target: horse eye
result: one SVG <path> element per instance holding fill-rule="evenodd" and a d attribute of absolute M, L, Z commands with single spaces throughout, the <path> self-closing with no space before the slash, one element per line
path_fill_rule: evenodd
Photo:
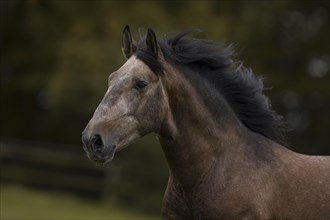
<path fill-rule="evenodd" d="M 136 89 L 140 91 L 147 86 L 147 82 L 146 82 L 142 80 L 137 80 L 135 83 L 135 87 L 134 85 L 135 89 Z"/>

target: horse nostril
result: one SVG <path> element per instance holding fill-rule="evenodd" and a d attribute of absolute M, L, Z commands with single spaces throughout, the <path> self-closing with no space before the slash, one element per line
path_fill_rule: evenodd
<path fill-rule="evenodd" d="M 94 135 L 91 140 L 91 143 L 93 147 L 98 148 L 98 149 L 103 147 L 103 142 L 101 136 L 97 134 L 98 135 Z"/>

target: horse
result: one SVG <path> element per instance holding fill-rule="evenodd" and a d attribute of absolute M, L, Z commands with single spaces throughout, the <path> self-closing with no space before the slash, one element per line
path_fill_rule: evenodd
<path fill-rule="evenodd" d="M 163 201 L 161 212 L 162 219 L 216 219 L 291 219 L 330 219 L 330 156 L 310 156 L 297 153 L 289 149 L 286 139 L 286 126 L 282 117 L 273 110 L 269 100 L 263 93 L 264 87 L 262 78 L 254 75 L 252 71 L 234 59 L 235 55 L 232 48 L 210 40 L 194 38 L 189 35 L 195 31 L 185 31 L 174 36 L 158 39 L 153 29 L 148 28 L 146 35 L 137 42 L 132 38 L 129 26 L 125 26 L 122 35 L 122 51 L 127 60 L 119 69 L 111 74 L 108 79 L 108 89 L 82 134 L 83 147 L 90 159 L 97 163 L 106 163 L 111 161 L 116 153 L 134 141 L 150 133 L 156 133 L 169 166 L 169 177 Z"/>

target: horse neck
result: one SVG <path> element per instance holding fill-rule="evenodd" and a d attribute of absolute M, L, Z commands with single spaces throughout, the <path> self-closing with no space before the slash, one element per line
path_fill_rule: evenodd
<path fill-rule="evenodd" d="M 172 179 L 187 187 L 193 187 L 199 184 L 205 176 L 223 156 L 231 154 L 234 157 L 239 157 L 241 148 L 239 147 L 242 137 L 240 130 L 241 126 L 234 114 L 225 102 L 220 104 L 217 111 L 211 111 L 205 102 L 204 98 L 192 84 L 182 75 L 178 73 L 164 76 L 163 82 L 165 89 L 166 97 L 169 104 L 169 108 L 160 133 L 160 139 L 162 147 L 169 164 Z M 208 87 L 206 91 L 211 91 Z M 217 114 L 219 110 L 222 114 Z M 211 95 L 213 97 L 218 95 Z M 216 97 L 217 99 L 222 97 Z"/>

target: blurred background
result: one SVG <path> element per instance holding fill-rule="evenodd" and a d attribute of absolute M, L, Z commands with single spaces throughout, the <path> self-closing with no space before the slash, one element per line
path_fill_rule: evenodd
<path fill-rule="evenodd" d="M 290 148 L 300 153 L 329 155 L 329 104 L 330 92 L 329 85 L 330 52 L 329 1 L 309 0 L 271 1 L 111 1 L 29 0 L 25 1 L 1 0 L 0 12 L 0 77 L 1 151 L 0 155 L 1 169 L 1 219 L 159 219 L 162 197 L 167 183 L 168 171 L 166 162 L 154 134 L 149 135 L 116 155 L 112 163 L 102 167 L 97 167 L 89 161 L 82 150 L 81 133 L 107 89 L 107 77 L 125 62 L 120 49 L 122 30 L 126 24 L 130 25 L 132 33 L 137 40 L 145 34 L 146 28 L 152 27 L 161 39 L 168 33 L 178 32 L 195 26 L 204 31 L 196 36 L 235 45 L 240 60 L 257 74 L 266 77 L 265 85 L 274 109 L 285 118 L 290 128 Z"/>

